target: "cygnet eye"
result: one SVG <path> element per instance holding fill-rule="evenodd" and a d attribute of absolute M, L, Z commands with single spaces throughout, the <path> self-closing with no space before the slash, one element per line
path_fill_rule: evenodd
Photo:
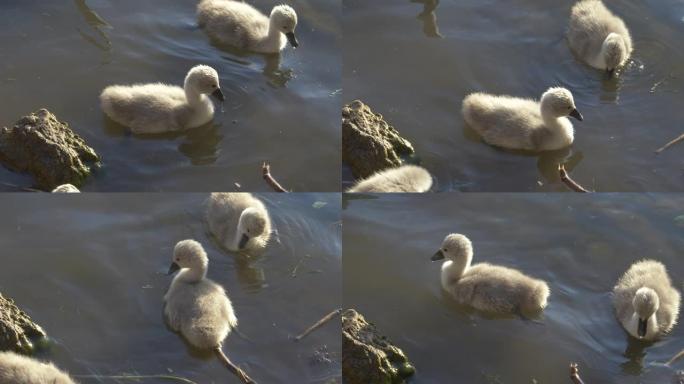
<path fill-rule="evenodd" d="M 448 250 L 449 249 L 445 248 L 444 247 L 443 252 L 448 252 Z"/>
<path fill-rule="evenodd" d="M 217 85 L 216 84 L 212 84 L 212 88 L 217 88 Z"/>

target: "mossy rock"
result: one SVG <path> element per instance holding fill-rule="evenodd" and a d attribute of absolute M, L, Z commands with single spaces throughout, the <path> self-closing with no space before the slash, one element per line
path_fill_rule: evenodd
<path fill-rule="evenodd" d="M 41 109 L 36 112 L 22 118 L 11 128 L 4 127 L 0 132 L 0 162 L 11 170 L 18 172 L 26 172 L 33 175 L 37 187 L 44 190 L 49 191 L 60 185 L 69 184 L 80 187 L 90 174 L 92 166 L 99 166 L 100 159 L 93 149 L 87 145 L 83 139 L 72 131 L 68 124 L 59 121 L 55 115 L 45 109 Z"/>
<path fill-rule="evenodd" d="M 13 351 L 18 353 L 29 354 L 34 350 L 33 345 L 34 341 L 45 340 L 46 334 L 40 326 L 33 322 L 27 314 L 17 307 L 12 299 L 6 298 L 0 293 L 0 351 Z"/>
<path fill-rule="evenodd" d="M 366 321 L 364 317 L 353 309 L 343 311 L 342 318 L 343 337 L 342 362 L 343 384 L 396 384 L 403 383 L 405 379 L 413 375 L 415 370 L 402 350 L 391 343 L 386 337 L 379 334 L 374 325 Z"/>
<path fill-rule="evenodd" d="M 400 135 L 394 127 L 384 120 L 383 116 L 372 111 L 370 107 L 357 99 L 342 108 L 343 162 L 350 167 L 354 176 L 358 179 L 366 178 L 379 171 L 399 166 L 403 164 L 403 159 L 416 153 L 411 143 Z"/>

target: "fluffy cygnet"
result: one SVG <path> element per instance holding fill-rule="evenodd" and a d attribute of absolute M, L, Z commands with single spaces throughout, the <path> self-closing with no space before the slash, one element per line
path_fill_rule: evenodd
<path fill-rule="evenodd" d="M 658 261 L 650 260 L 643 260 L 633 264 L 618 281 L 613 291 L 613 303 L 617 317 L 624 328 L 630 335 L 638 339 L 649 340 L 659 339 L 672 330 L 678 318 L 680 303 L 680 293 L 674 288 L 664 265 Z"/>
<path fill-rule="evenodd" d="M 226 249 L 233 251 L 259 251 L 267 246 L 271 233 L 271 222 L 266 208 L 261 201 L 249 193 L 212 193 L 208 202 L 206 216 L 210 232 L 215 236 Z"/>
<path fill-rule="evenodd" d="M 197 10 L 198 23 L 210 37 L 220 43 L 260 53 L 276 53 L 283 49 L 288 41 L 295 48 L 299 46 L 295 33 L 298 20 L 296 12 L 292 7 L 285 5 L 279 5 L 274 7 L 269 18 L 249 4 L 242 2 L 230 0 L 202 0 L 199 4 Z"/>
<path fill-rule="evenodd" d="M 201 244 L 193 240 L 184 240 L 177 243 L 174 249 L 169 275 L 179 271 L 173 280 L 164 298 L 164 314 L 170 328 L 179 333 L 193 346 L 200 349 L 213 350 L 222 362 L 245 383 L 254 383 L 245 373 L 231 362 L 223 353 L 221 349 L 223 342 L 238 322 L 230 300 L 222 287 L 206 277 L 208 266 L 208 257 Z"/>
<path fill-rule="evenodd" d="M 212 68 L 205 65 L 198 65 L 190 70 L 185 79 L 184 88 L 160 83 L 130 85 L 132 86 L 116 85 L 107 87 L 102 93 L 100 97 L 102 109 L 107 116 L 118 123 L 128 127 L 135 133 L 142 134 L 149 134 L 180 131 L 201 126 L 211 121 L 214 115 L 214 107 L 207 95 L 211 95 L 221 101 L 225 99 L 220 87 L 218 73 Z"/>
<path fill-rule="evenodd" d="M 571 145 L 574 140 L 574 128 L 567 116 L 571 116 L 582 122 L 583 118 L 577 109 L 571 92 L 564 88 L 551 88 L 542 95 L 540 102 L 532 100 L 506 96 L 498 96 L 481 93 L 475 93 L 468 96 L 463 100 L 462 111 L 464 119 L 469 126 L 482 136 L 483 140 L 491 145 L 511 149 L 538 151 L 557 150 Z"/>
<path fill-rule="evenodd" d="M 546 282 L 526 276 L 518 270 L 486 263 L 479 263 L 471 266 L 473 255 L 472 244 L 466 236 L 459 234 L 449 234 L 444 240 L 440 249 L 432 257 L 433 261 L 446 259 L 441 268 L 441 282 L 443 289 L 451 295 L 459 304 L 471 306 L 478 310 L 495 313 L 525 313 L 529 314 L 541 311 L 546 307 L 550 290 Z"/>
<path fill-rule="evenodd" d="M 632 42 L 630 34 L 624 22 L 605 7 L 601 0 L 580 0 L 572 8 L 567 35 L 570 47 L 579 58 L 594 68 L 606 70 L 610 74 L 626 63 L 632 52 Z"/>
<path fill-rule="evenodd" d="M 398 167 L 380 171 L 363 180 L 358 181 L 354 186 L 350 188 L 347 192 L 352 193 L 422 193 L 429 191 L 433 182 L 432 177 L 428 171 L 421 167 L 413 165 L 405 165 Z"/>
<path fill-rule="evenodd" d="M 0 352 L 0 383 L 5 384 L 75 384 L 75 382 L 65 373 L 56 368 L 53 364 L 43 362 L 11 352 Z"/>

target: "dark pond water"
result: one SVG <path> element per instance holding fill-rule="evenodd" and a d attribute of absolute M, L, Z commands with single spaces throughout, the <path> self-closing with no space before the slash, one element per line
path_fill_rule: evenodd
<path fill-rule="evenodd" d="M 381 114 L 414 144 L 419 161 L 436 176 L 438 190 L 487 191 L 566 191 L 557 174 L 557 163 L 566 163 L 574 178 L 586 187 L 600 191 L 678 191 L 684 189 L 681 161 L 684 147 L 676 146 L 657 156 L 654 151 L 683 132 L 684 44 L 684 4 L 681 0 L 609 1 L 609 5 L 630 27 L 635 45 L 633 59 L 618 79 L 610 80 L 602 73 L 578 62 L 567 47 L 564 32 L 573 0 L 546 1 L 530 0 L 344 0 L 343 86 L 345 103 L 360 98 Z M 476 134 L 465 128 L 461 113 L 461 101 L 469 93 L 477 91 L 537 98 L 548 88 L 557 85 L 569 88 L 586 120 L 576 124 L 575 143 L 571 148 L 539 156 L 499 150 L 483 143 Z"/>
<path fill-rule="evenodd" d="M 339 124 L 341 76 L 341 4 L 339 0 L 288 0 L 298 11 L 300 49 L 283 51 L 281 59 L 245 53 L 213 46 L 195 21 L 196 0 L 169 1 L 165 0 L 50 0 L 42 1 L 2 0 L 0 8 L 0 126 L 9 126 L 22 116 L 43 107 L 48 108 L 80 134 L 104 158 L 104 168 L 83 188 L 88 191 L 204 191 L 227 190 L 270 191 L 261 179 L 260 164 L 266 160 L 273 164 L 273 172 L 287 188 L 302 191 L 339 191 L 340 133 Z M 181 85 L 188 70 L 198 63 L 211 65 L 218 71 L 227 101 L 219 107 L 213 123 L 181 134 L 150 137 L 132 135 L 124 128 L 105 118 L 99 107 L 98 95 L 106 85 L 142 82 L 162 82 Z M 0 169 L 0 182 L 24 186 L 31 185 L 31 179 Z M 251 3 L 267 13 L 275 3 L 270 0 L 256 0 Z M 303 150 L 302 143 L 313 143 Z"/>
<path fill-rule="evenodd" d="M 260 383 L 339 383 L 340 371 L 340 322 L 329 323 L 298 343 L 290 340 L 341 303 L 341 247 L 340 196 L 335 194 L 262 194 L 278 232 L 279 242 L 273 242 L 261 257 L 252 259 L 222 251 L 206 233 L 202 205 L 207 195 L 140 194 L 61 196 L 5 195 L 0 201 L 3 219 L 0 224 L 1 238 L 0 292 L 15 299 L 48 333 L 53 341 L 51 348 L 38 352 L 39 356 L 52 361 L 73 374 L 174 374 L 201 383 L 238 382 L 214 357 L 188 347 L 181 338 L 166 328 L 162 318 L 162 298 L 171 280 L 166 274 L 174 244 L 179 240 L 193 238 L 203 243 L 210 259 L 208 277 L 224 286 L 233 303 L 240 323 L 238 328 L 244 337 L 234 333 L 227 338 L 223 351 Z M 147 383 L 169 383 L 161 380 L 148 380 Z M 85 384 L 99 381 L 78 379 Z"/>
<path fill-rule="evenodd" d="M 356 308 L 405 351 L 418 370 L 411 384 L 444 383 L 569 383 L 568 363 L 579 362 L 585 383 L 669 384 L 674 371 L 654 364 L 665 361 L 684 348 L 684 328 L 680 324 L 666 339 L 650 344 L 631 342 L 613 315 L 610 293 L 617 279 L 635 260 L 652 257 L 666 264 L 675 283 L 682 290 L 684 269 L 680 254 L 684 246 L 684 198 L 672 195 L 612 195 L 589 198 L 575 195 L 550 195 L 490 194 L 464 195 L 444 194 L 432 196 L 395 196 L 345 198 L 344 220 L 343 291 L 345 307 Z M 528 321 L 517 317 L 490 317 L 458 306 L 442 292 L 439 280 L 440 264 L 428 261 L 445 236 L 453 231 L 467 234 L 474 243 L 474 262 L 484 261 L 516 268 L 548 282 L 551 290 L 548 308 L 540 318 Z M 684 361 L 677 367 L 684 370 Z"/>

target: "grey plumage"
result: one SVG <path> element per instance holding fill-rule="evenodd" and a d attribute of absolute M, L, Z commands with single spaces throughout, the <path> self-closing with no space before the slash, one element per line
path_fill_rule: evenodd
<path fill-rule="evenodd" d="M 117 85 L 107 87 L 100 96 L 102 110 L 111 119 L 131 129 L 134 133 L 147 134 L 181 131 L 186 129 L 198 127 L 211 121 L 214 115 L 214 107 L 207 95 L 216 95 L 222 102 L 223 96 L 221 91 L 217 72 L 211 67 L 200 65 L 191 69 L 185 79 L 184 88 L 158 83 L 151 84 Z"/>
<path fill-rule="evenodd" d="M 528 276 L 515 269 L 484 263 L 479 263 L 471 266 L 473 255 L 472 243 L 466 236 L 459 234 L 450 234 L 445 238 L 439 251 L 433 256 L 432 260 L 448 259 L 442 264 L 441 275 L 441 283 L 444 290 L 452 296 L 455 301 L 463 305 L 471 306 L 479 310 L 494 313 L 512 313 L 519 312 L 529 314 L 541 311 L 546 307 L 550 290 L 546 282 Z"/>
<path fill-rule="evenodd" d="M 632 52 L 632 41 L 631 36 L 624 22 L 605 7 L 601 0 L 581 0 L 574 5 L 572 9 L 567 34 L 569 45 L 573 52 L 581 59 L 592 67 L 611 71 L 625 64 Z"/>
<path fill-rule="evenodd" d="M 293 46 L 298 46 L 294 33 L 297 25 L 297 15 L 293 8 L 286 5 L 280 5 L 273 8 L 270 18 L 247 3 L 230 0 L 202 0 L 197 7 L 197 15 L 198 23 L 210 37 L 219 43 L 236 47 L 246 50 L 264 53 L 276 53 L 283 49 L 289 39 Z M 291 34 L 288 38 L 285 34 Z"/>
<path fill-rule="evenodd" d="M 613 290 L 613 303 L 616 315 L 619 321 L 628 333 L 634 337 L 652 340 L 660 338 L 671 331 L 678 319 L 681 298 L 678 290 L 673 286 L 665 266 L 660 262 L 652 260 L 643 260 L 633 264 L 618 281 Z M 639 335 L 639 320 L 647 324 L 646 335 Z"/>
<path fill-rule="evenodd" d="M 206 277 L 208 265 L 208 259 L 206 253 L 200 244 L 193 240 L 185 240 L 180 242 L 174 247 L 173 260 L 174 269 L 180 268 L 180 272 L 175 276 L 164 298 L 164 313 L 166 321 L 171 329 L 183 335 L 190 344 L 201 349 L 212 349 L 219 348 L 223 341 L 237 324 L 237 319 L 230 300 L 222 287 Z"/>
<path fill-rule="evenodd" d="M 24 356 L 11 352 L 0 352 L 0 383 L 5 384 L 75 384 L 75 382 L 65 373 L 56 368 L 53 364 L 39 361 L 29 357 Z"/>
<path fill-rule="evenodd" d="M 260 200 L 249 193 L 212 193 L 209 198 L 206 213 L 206 219 L 210 231 L 225 248 L 232 251 L 259 251 L 266 247 L 271 235 L 271 221 L 267 209 Z M 240 247 L 241 242 L 245 236 L 249 239 Z"/>
<path fill-rule="evenodd" d="M 433 182 L 432 177 L 428 171 L 421 167 L 413 165 L 405 165 L 400 167 L 383 170 L 376 173 L 363 180 L 359 181 L 351 188 L 346 192 L 353 193 L 421 193 L 429 191 Z"/>
<path fill-rule="evenodd" d="M 560 149 L 571 145 L 574 140 L 574 128 L 566 116 L 572 116 L 581 121 L 582 117 L 576 108 L 571 92 L 563 88 L 551 88 L 542 95 L 540 102 L 532 100 L 506 96 L 499 96 L 480 93 L 471 94 L 464 99 L 462 105 L 462 112 L 466 123 L 482 137 L 484 141 L 491 145 L 512 149 L 539 151 Z"/>

